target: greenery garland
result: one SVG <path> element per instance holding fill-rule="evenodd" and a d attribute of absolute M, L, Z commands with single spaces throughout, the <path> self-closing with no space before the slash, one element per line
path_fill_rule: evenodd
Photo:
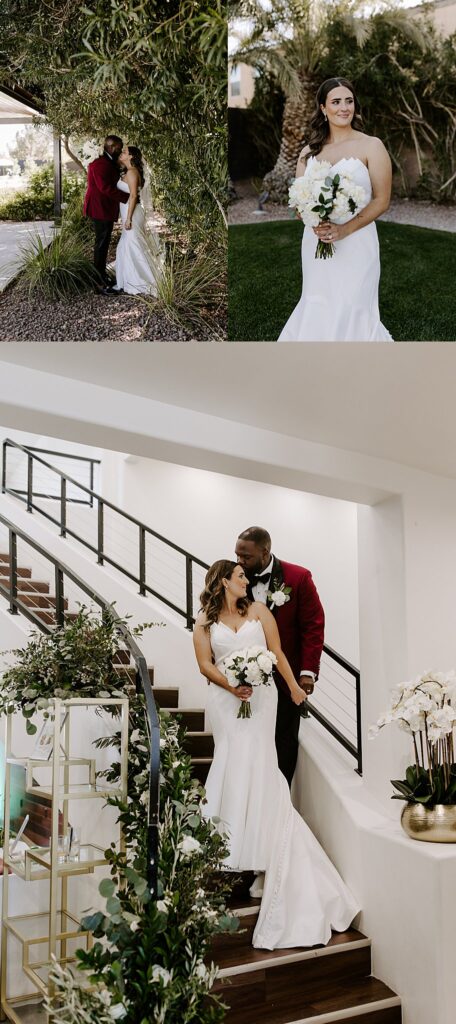
<path fill-rule="evenodd" d="M 184 732 L 176 719 L 164 712 L 160 713 L 161 790 L 158 901 L 153 900 L 147 881 L 147 815 L 150 747 L 144 697 L 136 694 L 129 672 L 119 676 L 111 661 L 119 646 L 119 622 L 107 612 L 102 622 L 83 606 L 75 620 L 45 636 L 35 633 L 26 648 L 15 651 L 16 664 L 5 672 L 0 697 L 0 714 L 20 712 L 25 717 L 28 733 L 37 732 L 31 719 L 38 710 L 50 717 L 53 697 L 129 696 L 129 727 L 128 802 L 112 797 L 108 802 L 118 810 L 128 852 L 120 853 L 113 842 L 105 854 L 112 873 L 101 881 L 99 891 L 106 902 L 104 911 L 93 911 L 80 922 L 83 930 L 92 932 L 96 940 L 91 950 L 76 951 L 83 978 L 70 968 L 54 963 L 50 977 L 56 989 L 44 1002 L 55 1024 L 106 1024 L 118 1018 L 132 1024 L 216 1024 L 224 1018 L 225 1006 L 211 991 L 217 970 L 207 959 L 212 935 L 221 932 L 235 932 L 239 920 L 226 909 L 226 898 L 230 888 L 220 871 L 229 850 L 219 820 L 204 817 L 205 789 L 192 776 L 191 760 L 182 747 Z M 120 733 L 95 741 L 99 749 L 112 746 L 116 753 L 120 750 Z M 117 760 L 101 774 L 112 784 L 118 781 L 121 763 Z M 87 989 L 87 976 L 96 988 Z M 130 631 L 141 634 L 144 625 Z"/>

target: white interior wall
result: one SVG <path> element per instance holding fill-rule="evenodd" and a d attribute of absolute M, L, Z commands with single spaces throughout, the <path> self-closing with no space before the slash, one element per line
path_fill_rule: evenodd
<path fill-rule="evenodd" d="M 148 459 L 103 453 L 103 493 L 156 530 L 210 564 L 220 557 L 234 558 L 234 547 L 238 534 L 249 525 L 262 525 L 271 533 L 274 553 L 285 560 L 303 565 L 311 570 L 326 612 L 326 638 L 328 643 L 356 665 L 359 661 L 357 528 L 357 506 L 353 503 L 277 486 Z"/>

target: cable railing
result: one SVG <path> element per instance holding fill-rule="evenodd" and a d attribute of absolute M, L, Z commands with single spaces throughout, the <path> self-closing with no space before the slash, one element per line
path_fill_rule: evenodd
<path fill-rule="evenodd" d="M 149 803 L 147 837 L 147 875 L 149 887 L 154 898 L 157 896 L 159 809 L 160 743 L 159 720 L 146 660 L 134 638 L 112 605 L 62 562 L 55 558 L 33 539 L 0 514 L 0 538 L 7 548 L 7 552 L 2 557 L 0 579 L 0 594 L 8 601 L 10 612 L 14 615 L 20 612 L 36 627 L 47 635 L 57 626 L 62 628 L 68 615 L 69 595 L 73 601 L 80 595 L 99 608 L 102 617 L 109 615 L 114 622 L 128 657 L 127 662 L 134 661 L 136 690 L 144 696 L 150 743 L 149 784 Z M 44 592 L 33 587 L 29 569 L 23 565 L 30 557 L 41 566 L 46 566 L 55 587 L 55 595 L 47 598 L 46 609 L 52 608 L 52 614 L 39 606 L 29 603 L 30 593 L 36 600 Z M 22 589 L 27 582 L 27 589 Z"/>
<path fill-rule="evenodd" d="M 2 491 L 24 501 L 28 512 L 37 511 L 59 528 L 61 537 L 70 536 L 96 555 L 98 564 L 108 564 L 126 576 L 138 586 L 140 595 L 149 594 L 162 602 L 184 619 L 188 630 L 193 629 L 194 619 L 195 594 L 193 579 L 195 566 L 207 570 L 207 565 L 198 558 L 86 486 L 34 453 L 31 449 L 7 438 L 3 446 Z M 172 593 L 165 594 L 163 585 L 158 589 L 154 581 L 154 559 L 150 555 L 150 539 L 160 543 L 166 551 L 172 551 L 178 555 L 183 568 L 185 581 L 184 591 L 181 601 Z M 114 554 L 114 550 L 108 549 L 109 535 L 104 526 L 109 512 L 121 517 L 123 523 L 134 527 L 136 535 L 136 571 L 129 565 L 122 565 Z M 96 539 L 87 540 L 70 525 L 68 514 L 68 494 L 69 486 L 76 488 L 92 499 L 97 513 Z M 34 493 L 34 470 L 37 465 L 44 466 L 58 477 L 60 481 L 58 512 L 54 515 L 50 510 L 39 506 Z M 7 453 L 10 448 L 19 449 L 27 458 L 27 485 L 22 495 L 8 483 Z"/>
<path fill-rule="evenodd" d="M 100 565 L 108 565 L 136 584 L 141 595 L 150 594 L 184 619 L 187 630 L 193 628 L 199 592 L 202 588 L 202 574 L 209 568 L 206 563 L 98 494 L 36 455 L 32 449 L 7 439 L 3 444 L 2 491 L 24 500 L 28 511 L 38 511 L 59 528 L 61 537 L 69 536 L 94 553 Z M 356 761 L 356 772 L 362 773 L 361 706 L 360 671 L 325 643 L 318 686 L 303 708 L 303 717 L 311 714 L 325 729 Z M 41 508 L 33 493 L 34 481 L 43 466 L 59 480 L 60 503 L 55 515 L 47 508 Z M 8 479 L 7 454 L 10 448 L 19 449 L 26 460 L 27 484 L 26 493 L 22 495 L 10 486 Z M 68 499 L 69 488 L 75 486 L 89 494 L 97 520 L 89 522 L 82 519 L 81 501 L 70 514 Z"/>
<path fill-rule="evenodd" d="M 77 498 L 70 493 L 66 496 L 68 502 L 87 505 L 93 507 L 93 494 L 95 483 L 95 467 L 101 465 L 101 460 L 89 456 L 85 456 L 32 446 L 27 446 L 29 452 L 52 456 L 54 460 L 61 460 L 65 463 L 69 461 L 80 465 L 81 470 L 86 470 L 86 480 L 82 479 L 78 483 L 86 483 L 89 489 L 88 497 Z M 7 448 L 13 448 L 13 443 L 8 439 L 3 442 L 2 481 L 5 485 L 7 469 L 14 477 L 14 469 L 19 467 L 7 466 Z M 32 466 L 32 498 L 45 498 L 49 500 L 59 500 L 60 496 L 57 492 L 36 490 L 36 481 L 33 477 L 33 463 Z M 26 487 L 16 486 L 10 488 L 10 492 L 14 492 L 15 496 L 24 496 L 28 493 L 29 480 Z M 27 468 L 30 469 L 30 462 Z M 65 466 L 61 467 L 65 471 Z"/>

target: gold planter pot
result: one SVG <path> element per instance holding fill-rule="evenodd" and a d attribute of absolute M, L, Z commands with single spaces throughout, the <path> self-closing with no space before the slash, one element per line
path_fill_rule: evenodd
<path fill-rule="evenodd" d="M 401 824 L 404 830 L 409 837 L 416 840 L 441 843 L 456 843 L 456 805 L 446 805 L 438 804 L 433 807 L 428 808 L 418 803 L 407 803 L 402 811 Z"/>

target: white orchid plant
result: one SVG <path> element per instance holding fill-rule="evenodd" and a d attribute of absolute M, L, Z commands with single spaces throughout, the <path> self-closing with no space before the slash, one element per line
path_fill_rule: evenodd
<path fill-rule="evenodd" d="M 369 730 L 369 738 L 375 738 L 386 725 L 397 722 L 400 728 L 411 736 L 414 754 L 414 764 L 407 767 L 405 780 L 392 780 L 392 784 L 397 791 L 392 798 L 430 806 L 437 804 L 456 804 L 456 767 L 454 751 L 454 725 L 456 721 L 456 673 L 452 669 L 449 673 L 429 672 L 409 682 L 403 683 L 392 692 L 390 707 Z"/>

